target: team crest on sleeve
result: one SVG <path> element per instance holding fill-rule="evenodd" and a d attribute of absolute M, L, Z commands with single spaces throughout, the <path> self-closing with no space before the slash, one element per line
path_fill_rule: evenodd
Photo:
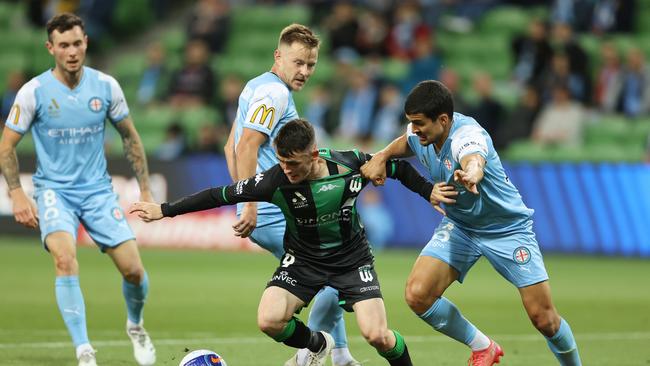
<path fill-rule="evenodd" d="M 124 219 L 124 215 L 122 211 L 119 207 L 114 207 L 111 212 L 112 215 L 114 219 L 118 221 L 122 221 Z"/>
<path fill-rule="evenodd" d="M 89 100 L 88 105 L 89 109 L 94 112 L 100 112 L 103 110 L 104 104 L 102 100 L 98 97 L 93 97 Z"/>
<path fill-rule="evenodd" d="M 531 253 L 528 248 L 524 247 L 525 246 L 521 246 L 517 248 L 516 248 L 513 253 L 513 259 L 516 263 L 521 265 L 525 264 L 529 262 L 531 258 Z"/>

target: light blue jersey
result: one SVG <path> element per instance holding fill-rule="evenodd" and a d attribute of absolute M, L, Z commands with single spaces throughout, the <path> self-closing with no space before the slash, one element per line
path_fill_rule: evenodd
<path fill-rule="evenodd" d="M 51 69 L 32 79 L 19 90 L 11 113 L 6 122 L 7 127 L 23 135 L 31 128 L 37 155 L 37 169 L 33 179 L 36 190 L 49 189 L 79 189 L 111 187 L 110 178 L 107 172 L 104 150 L 104 131 L 106 118 L 115 124 L 128 116 L 129 110 L 122 91 L 116 80 L 110 76 L 88 67 L 84 67 L 80 83 L 72 90 L 54 77 Z"/>
<path fill-rule="evenodd" d="M 21 134 L 31 129 L 37 154 L 37 170 L 33 177 L 42 242 L 51 233 L 59 231 L 69 232 L 76 240 L 77 228 L 81 222 L 95 242 L 104 250 L 134 238 L 113 190 L 110 177 L 107 172 L 104 150 L 104 132 L 106 119 L 115 124 L 125 119 L 130 113 L 121 88 L 115 79 L 108 75 L 88 67 L 84 67 L 80 82 L 75 88 L 71 89 L 55 78 L 51 69 L 29 81 L 19 90 L 12 110 L 6 122 L 7 127 Z"/>
<path fill-rule="evenodd" d="M 472 118 L 458 113 L 454 113 L 452 126 L 448 137 L 438 154 L 435 150 L 434 145 L 422 146 L 419 142 L 418 136 L 412 133 L 410 124 L 407 132 L 409 148 L 414 152 L 418 159 L 428 170 L 434 182 L 448 182 L 455 185 L 459 193 L 456 204 L 444 206 L 447 213 L 447 218 L 463 229 L 478 233 L 505 233 L 522 226 L 533 215 L 533 210 L 525 206 L 517 189 L 509 180 L 504 170 L 498 155 L 487 132 Z M 460 169 L 460 162 L 463 157 L 476 152 L 485 158 L 486 162 L 483 179 L 478 185 L 479 196 L 467 191 L 464 186 L 453 183 L 453 174 L 456 169 Z"/>
<path fill-rule="evenodd" d="M 249 128 L 260 132 L 269 138 L 259 147 L 256 172 L 259 173 L 267 170 L 278 163 L 272 143 L 282 126 L 288 122 L 299 117 L 294 102 L 290 89 L 278 76 L 271 72 L 266 72 L 248 82 L 239 97 L 237 115 L 235 122 L 235 145 L 238 144 L 244 128 Z M 258 205 L 258 211 L 257 228 L 285 219 L 278 207 L 269 203 L 261 202 Z M 237 205 L 237 215 L 241 212 L 242 204 Z"/>
<path fill-rule="evenodd" d="M 448 138 L 443 145 L 440 152 L 436 153 L 434 145 L 422 146 L 409 125 L 407 134 L 409 146 L 429 172 L 435 182 L 447 182 L 455 185 L 459 193 L 454 204 L 444 206 L 447 215 L 436 229 L 432 238 L 422 251 L 421 255 L 437 258 L 448 264 L 459 272 L 458 280 L 462 282 L 468 272 L 480 257 L 484 256 L 502 276 L 519 288 L 548 280 L 548 275 L 532 227 L 533 223 L 531 217 L 534 211 L 526 207 L 520 195 L 508 178 L 488 134 L 474 119 L 455 112 L 452 126 Z M 453 172 L 457 169 L 461 169 L 460 162 L 464 156 L 477 153 L 485 158 L 484 177 L 478 185 L 479 194 L 475 195 L 453 181 Z"/>

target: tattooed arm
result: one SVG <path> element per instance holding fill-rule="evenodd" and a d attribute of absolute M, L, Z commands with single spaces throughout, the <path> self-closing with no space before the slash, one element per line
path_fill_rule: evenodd
<path fill-rule="evenodd" d="M 140 187 L 141 197 L 142 201 L 152 202 L 154 201 L 151 193 L 147 161 L 142 142 L 130 116 L 127 117 L 114 125 L 120 134 L 122 139 L 125 156 L 130 163 Z"/>
<path fill-rule="evenodd" d="M 4 175 L 13 204 L 13 211 L 15 219 L 18 223 L 31 228 L 36 228 L 38 225 L 38 216 L 36 207 L 32 200 L 29 199 L 21 187 L 20 181 L 18 161 L 15 148 L 22 137 L 22 135 L 5 126 L 0 143 L 0 169 Z"/>

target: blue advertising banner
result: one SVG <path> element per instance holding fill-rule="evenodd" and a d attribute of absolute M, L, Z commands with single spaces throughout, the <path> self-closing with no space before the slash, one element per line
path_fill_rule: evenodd
<path fill-rule="evenodd" d="M 561 163 L 533 164 L 504 164 L 511 180 L 519 190 L 526 205 L 534 209 L 534 228 L 539 243 L 544 251 L 650 257 L 650 165 L 645 164 L 583 163 Z M 426 202 L 395 182 L 388 182 L 385 188 L 380 190 L 385 204 L 390 210 L 395 227 L 399 228 L 388 241 L 392 244 L 402 247 L 421 247 L 427 243 L 441 218 Z"/>

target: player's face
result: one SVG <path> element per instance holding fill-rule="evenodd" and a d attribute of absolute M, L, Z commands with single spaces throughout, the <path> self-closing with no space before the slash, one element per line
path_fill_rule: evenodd
<path fill-rule="evenodd" d="M 417 135 L 419 139 L 419 143 L 423 146 L 426 146 L 435 143 L 441 142 L 442 139 L 446 137 L 447 126 L 449 121 L 447 114 L 441 114 L 435 121 L 421 113 L 409 115 L 410 114 L 405 114 L 411 125 L 413 133 Z"/>
<path fill-rule="evenodd" d="M 281 167 L 284 173 L 292 184 L 300 183 L 301 182 L 308 178 L 312 171 L 318 156 L 318 152 L 309 150 L 302 152 L 293 154 L 289 156 L 282 156 L 276 153 Z"/>
<path fill-rule="evenodd" d="M 273 70 L 289 87 L 292 91 L 297 91 L 301 90 L 309 78 L 314 72 L 318 57 L 318 48 L 310 48 L 299 42 L 294 42 L 290 45 L 282 44 L 275 52 L 275 64 Z"/>
<path fill-rule="evenodd" d="M 56 67 L 60 70 L 69 73 L 76 73 L 80 71 L 83 65 L 85 58 L 87 46 L 87 37 L 79 26 L 76 26 L 71 29 L 61 33 L 57 30 L 54 30 L 51 35 L 51 40 L 46 43 L 49 53 L 54 56 Z"/>

